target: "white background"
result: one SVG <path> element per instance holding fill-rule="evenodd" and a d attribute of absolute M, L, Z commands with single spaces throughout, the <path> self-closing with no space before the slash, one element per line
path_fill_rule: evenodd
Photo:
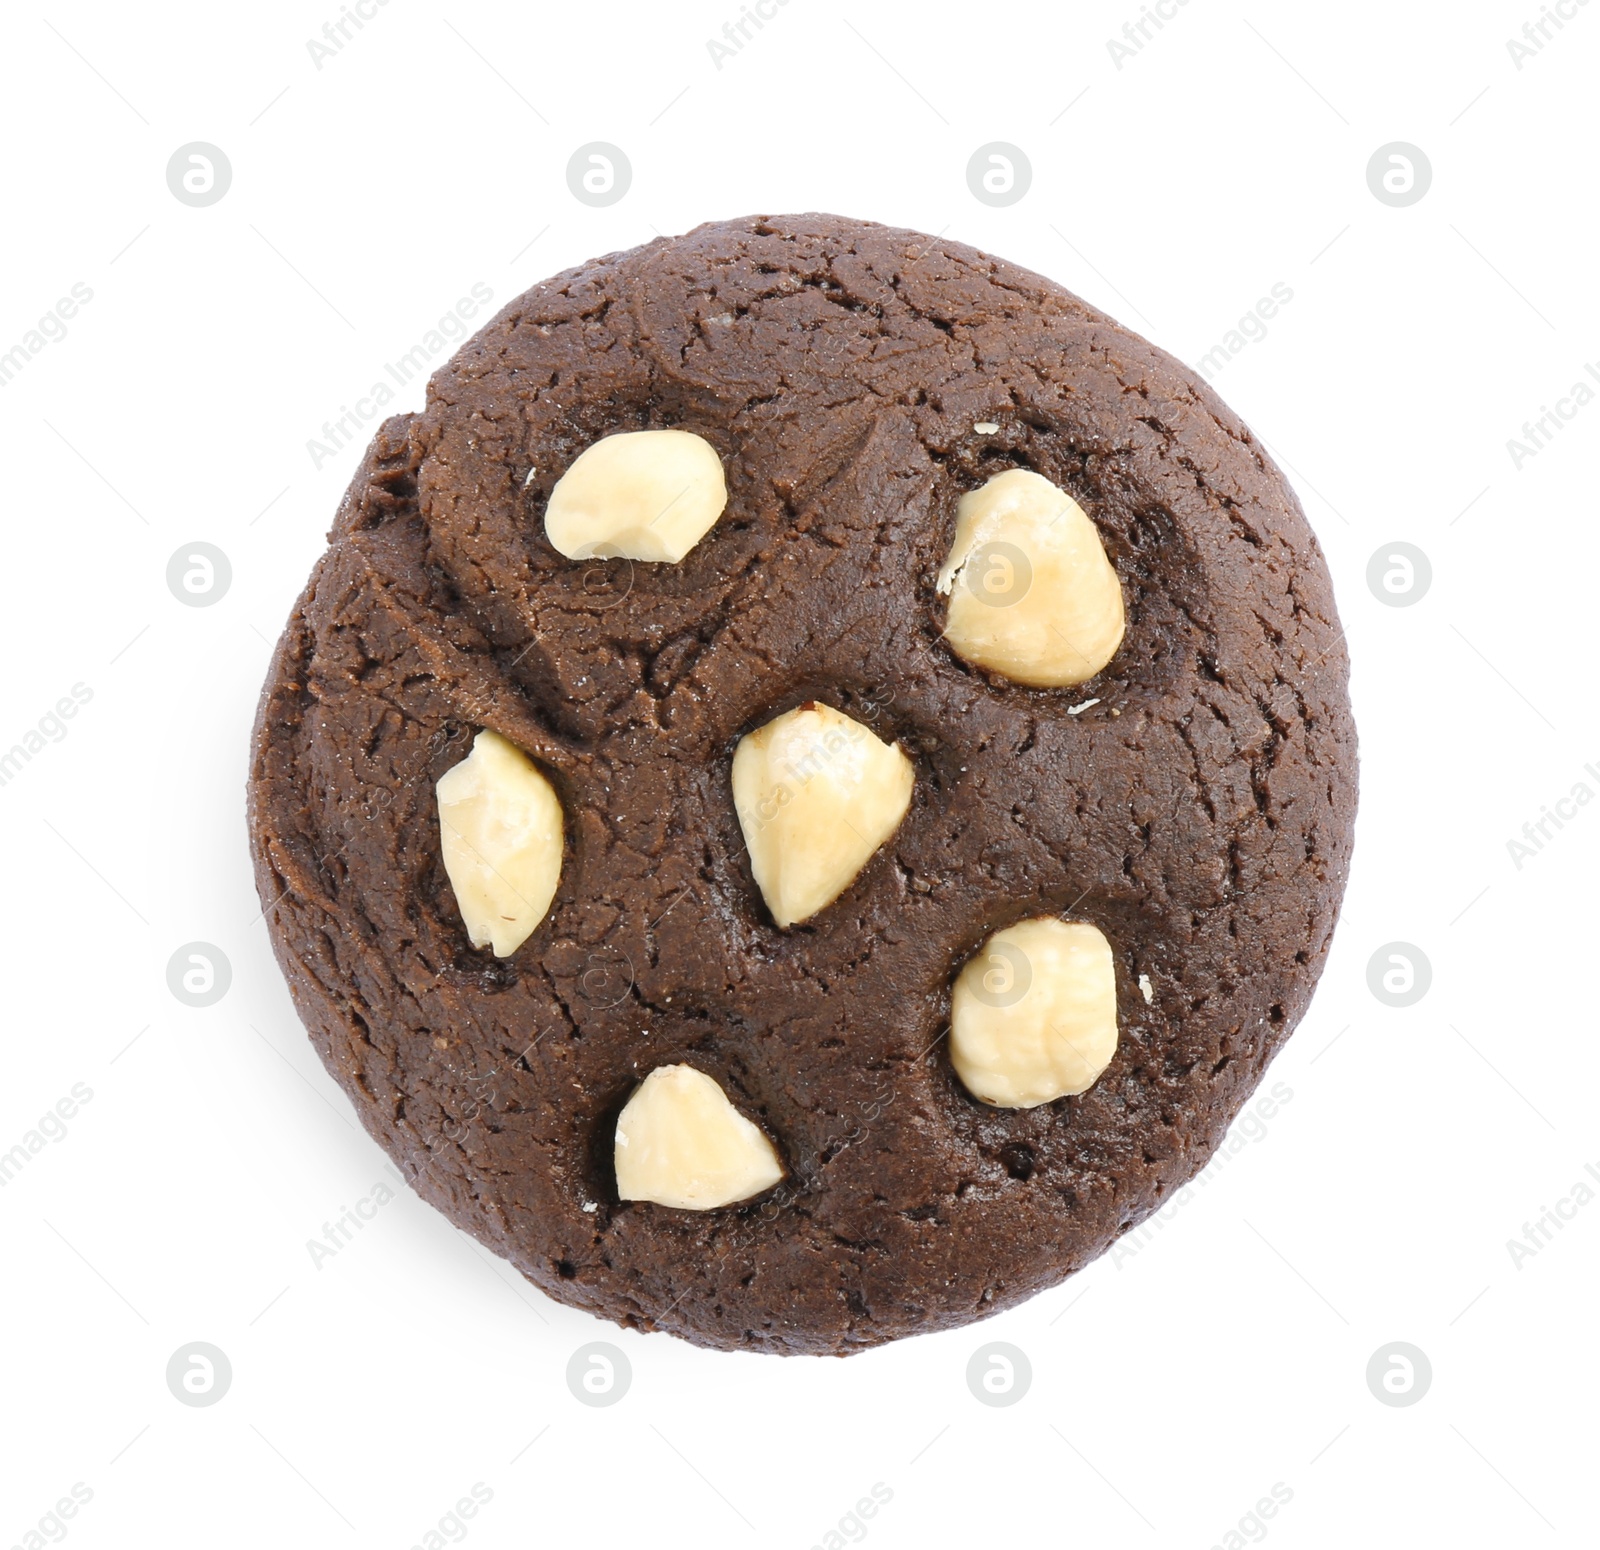
<path fill-rule="evenodd" d="M 879 1481 L 893 1497 L 863 1529 L 881 1547 L 1019 1540 L 1093 1546 L 1440 1544 L 1590 1544 L 1600 1200 L 1518 1266 L 1506 1243 L 1599 1163 L 1593 963 L 1600 806 L 1587 807 L 1518 869 L 1506 844 L 1600 760 L 1593 678 L 1596 405 L 1518 470 L 1505 445 L 1600 359 L 1594 182 L 1600 3 L 1584 6 L 1519 72 L 1507 50 L 1535 3 L 1301 5 L 1193 0 L 1118 70 L 1106 46 L 1138 4 L 913 7 L 792 0 L 719 71 L 706 46 L 738 5 L 387 5 L 318 71 L 305 44 L 338 10 L 323 4 L 80 6 L 11 11 L 4 26 L 4 350 L 80 280 L 94 299 L 0 391 L 8 608 L 0 749 L 23 737 L 78 682 L 93 698 L 1 791 L 9 962 L 0 1151 L 81 1081 L 94 1096 L 1 1190 L 0 1547 L 19 1543 L 75 1481 L 94 1492 L 67 1534 L 77 1545 L 416 1546 L 476 1481 L 494 1493 L 467 1531 L 472 1544 L 818 1545 Z M 273 963 L 248 870 L 243 818 L 247 734 L 272 643 L 317 553 L 358 448 L 314 469 L 306 444 L 478 281 L 501 303 L 556 269 L 713 218 L 810 208 L 944 232 L 1051 275 L 1193 364 L 1279 281 L 1294 298 L 1214 380 L 1288 468 L 1327 551 L 1353 656 L 1363 784 L 1354 876 L 1315 1005 L 1270 1074 L 1293 1098 L 1147 1244 L 990 1323 L 840 1361 L 731 1356 L 622 1332 L 550 1303 L 403 1190 L 338 1256 L 314 1268 L 305 1243 L 383 1178 L 383 1160 L 313 1056 Z M 573 1351 L 599 1338 L 627 1353 L 633 1387 L 613 1408 L 578 1405 L 563 1376 Z M 592 210 L 567 191 L 567 158 L 592 139 L 621 145 L 634 169 L 626 198 Z M 234 180 L 220 203 L 190 209 L 167 191 L 168 157 L 196 139 L 224 148 Z M 1023 147 L 1034 171 L 1025 199 L 990 209 L 967 190 L 968 156 L 995 139 Z M 228 995 L 201 1011 L 168 993 L 168 957 L 194 939 L 221 947 L 234 969 Z M 164 581 L 170 555 L 199 539 L 226 552 L 234 578 L 215 607 L 181 607 Z M 168 1357 L 197 1339 L 226 1351 L 234 1379 L 220 1404 L 192 1409 L 167 1391 Z M 1421 202 L 1393 209 L 1368 191 L 1368 157 L 1397 139 L 1424 149 L 1434 178 Z M 1380 1405 L 1364 1378 L 1369 1356 L 1397 1340 L 1428 1354 L 1433 1386 L 1408 1408 Z M 1029 1354 L 1032 1390 L 1005 1409 L 975 1402 L 965 1364 L 992 1339 Z M 1394 1010 L 1368 990 L 1368 959 L 1394 940 L 1422 948 L 1434 970 L 1427 996 Z M 1413 607 L 1384 606 L 1366 584 L 1369 558 L 1399 540 L 1429 556 L 1433 585 Z M 1238 1523 L 1280 1481 L 1293 1497 L 1270 1521 Z"/>

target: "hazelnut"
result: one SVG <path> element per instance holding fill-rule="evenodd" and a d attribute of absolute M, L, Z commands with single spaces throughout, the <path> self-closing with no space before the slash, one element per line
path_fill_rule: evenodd
<path fill-rule="evenodd" d="M 683 1063 L 654 1068 L 629 1100 L 618 1119 L 614 1138 L 614 1163 L 619 1198 L 693 1210 L 709 1210 L 750 1199 L 780 1181 L 785 1172 L 775 1148 L 762 1130 L 735 1109 L 716 1080 Z"/>
<path fill-rule="evenodd" d="M 914 783 L 913 765 L 897 745 L 884 743 L 870 729 L 833 708 L 812 702 L 783 714 L 740 740 L 732 764 L 733 797 L 757 884 L 777 925 L 784 928 L 810 917 L 842 894 L 880 846 L 894 833 L 908 809 Z"/>
<path fill-rule="evenodd" d="M 507 957 L 523 943 L 547 913 L 559 880 L 563 855 L 563 814 L 554 789 L 526 755 L 492 730 L 479 730 L 469 755 L 445 773 L 436 784 L 443 861 L 473 947 L 491 945 L 496 957 Z"/>
<path fill-rule="evenodd" d="M 1034 472 L 1012 468 L 959 500 L 954 542 L 936 583 L 938 592 L 950 597 L 944 636 L 961 658 L 1032 687 L 1064 687 L 1083 683 L 1099 672 L 1116 653 L 1126 620 L 1120 585 L 1093 523 L 1069 494 Z"/>
<path fill-rule="evenodd" d="M 958 1077 L 976 1098 L 997 1107 L 1030 1108 L 1088 1090 L 1110 1063 L 1118 1042 L 1115 972 L 1111 945 L 1094 925 L 1041 916 L 993 934 L 957 978 L 952 996 L 951 1058 Z"/>
<path fill-rule="evenodd" d="M 715 449 L 699 435 L 679 430 L 661 429 L 612 434 L 591 445 L 574 461 L 552 490 L 545 512 L 546 533 L 553 546 L 568 559 L 623 557 L 634 561 L 679 563 L 712 527 L 726 505 L 727 494 L 722 465 Z"/>

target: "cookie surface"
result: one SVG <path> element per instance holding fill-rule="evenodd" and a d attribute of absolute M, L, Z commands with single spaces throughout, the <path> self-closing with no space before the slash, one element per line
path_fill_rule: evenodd
<path fill-rule="evenodd" d="M 619 1322 L 722 1348 L 838 1353 L 983 1317 L 1053 1285 L 1094 1258 L 1201 1168 L 1306 1007 L 1329 945 L 1349 862 L 1356 781 L 1346 657 L 1325 565 L 1293 493 L 1247 429 L 1191 371 L 1049 281 L 952 241 L 810 214 L 715 224 L 556 276 L 510 304 L 433 378 L 423 412 L 389 419 L 372 443 L 275 655 L 256 725 L 248 799 L 257 882 L 276 952 L 313 1043 L 373 1134 L 424 1197 L 555 1298 Z M 1032 469 L 1069 493 L 1092 519 L 1124 590 L 1127 631 L 1109 665 L 1076 689 L 1028 689 L 963 663 L 941 637 L 947 601 L 935 591 L 961 496 L 1008 468 Z M 777 929 L 754 882 L 729 784 L 739 737 L 812 699 L 837 708 L 903 749 L 916 768 L 909 813 L 842 896 L 801 925 Z M 989 934 L 1041 914 L 1093 923 L 1113 945 L 1120 1031 L 1112 1063 L 1086 1092 L 1028 1109 L 987 1108 L 956 1079 L 946 1045 L 954 977 Z M 553 783 L 566 815 L 566 856 L 550 913 L 510 957 L 472 948 L 443 867 L 434 785 L 486 727 L 524 751 Z M 542 513 L 555 483 L 585 448 L 611 432 L 661 427 L 695 431 L 722 456 L 729 504 L 679 564 L 564 559 L 547 541 Z M 775 1142 L 789 1177 L 753 1204 L 696 1212 L 618 1198 L 610 1151 L 618 1113 L 651 1069 L 678 1062 L 708 1074 Z"/>

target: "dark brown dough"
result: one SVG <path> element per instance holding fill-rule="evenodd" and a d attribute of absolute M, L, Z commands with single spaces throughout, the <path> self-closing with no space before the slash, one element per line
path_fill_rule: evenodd
<path fill-rule="evenodd" d="M 1100 1254 L 1202 1166 L 1305 1009 L 1329 946 L 1350 858 L 1357 767 L 1344 646 L 1325 565 L 1293 492 L 1249 431 L 1191 371 L 1049 281 L 955 242 L 823 214 L 716 223 L 566 272 L 513 301 L 433 378 L 423 412 L 391 418 L 375 437 L 273 660 L 255 731 L 248 799 L 257 881 L 278 958 L 320 1057 L 420 1194 L 552 1296 L 618 1322 L 724 1348 L 838 1354 L 987 1316 L 1056 1283 Z M 959 495 L 1013 466 L 1033 468 L 1072 493 L 1097 523 L 1128 600 L 1128 633 L 1112 664 L 1081 690 L 1034 690 L 984 676 L 945 647 L 933 579 L 948 549 Z M 730 755 L 739 735 L 814 697 L 899 740 L 917 767 L 908 819 L 841 898 L 801 928 L 777 931 L 751 878 L 729 790 Z M 943 1037 L 954 973 L 991 931 L 1046 911 L 1095 922 L 1116 949 L 1122 1042 L 1090 1091 L 1027 1112 L 982 1107 L 954 1079 Z M 433 785 L 487 725 L 529 752 L 555 782 L 569 821 L 564 873 L 549 916 L 510 959 L 471 949 L 442 867 Z M 696 431 L 723 455 L 731 497 L 723 518 L 679 566 L 564 560 L 543 536 L 549 490 L 582 449 L 610 431 L 664 426 Z M 703 1214 L 618 1202 L 609 1162 L 614 1116 L 651 1067 L 681 1060 L 709 1073 L 778 1143 L 791 1177 L 769 1200 Z"/>

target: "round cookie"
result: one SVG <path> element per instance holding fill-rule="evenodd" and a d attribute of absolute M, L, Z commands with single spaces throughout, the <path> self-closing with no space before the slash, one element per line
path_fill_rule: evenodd
<path fill-rule="evenodd" d="M 722 1348 L 833 1354 L 976 1320 L 1062 1281 L 1156 1208 L 1203 1165 L 1305 1009 L 1328 950 L 1350 858 L 1357 764 L 1343 643 L 1325 564 L 1294 495 L 1252 434 L 1190 370 L 1049 281 L 958 243 L 838 217 L 810 215 L 721 222 L 568 270 L 512 302 L 432 378 L 423 412 L 391 418 L 375 436 L 274 657 L 255 728 L 248 808 L 257 882 L 278 959 L 320 1057 L 419 1193 L 553 1297 L 624 1324 Z M 1010 469 L 1030 469 L 1073 497 L 1093 523 L 1125 598 L 1126 628 L 1108 665 L 1080 687 L 1030 687 L 964 661 L 943 637 L 949 599 L 937 589 L 963 496 Z M 740 737 L 812 701 L 843 712 L 912 761 L 910 809 L 839 898 L 781 930 L 756 885 L 729 779 Z M 992 934 L 1042 916 L 1094 926 L 1111 946 L 1116 1050 L 1088 1090 L 1023 1109 L 982 1104 L 957 1078 L 946 1039 L 956 976 Z M 566 847 L 549 911 L 507 957 L 472 945 L 443 863 L 436 785 L 486 728 L 527 756 L 560 797 Z M 557 480 L 601 437 L 656 427 L 694 432 L 721 457 L 727 509 L 678 563 L 566 558 L 548 541 L 543 514 Z M 618 1116 L 652 1070 L 685 1066 L 709 1076 L 774 1145 L 786 1177 L 754 1201 L 700 1211 L 620 1198 L 613 1158 Z"/>

